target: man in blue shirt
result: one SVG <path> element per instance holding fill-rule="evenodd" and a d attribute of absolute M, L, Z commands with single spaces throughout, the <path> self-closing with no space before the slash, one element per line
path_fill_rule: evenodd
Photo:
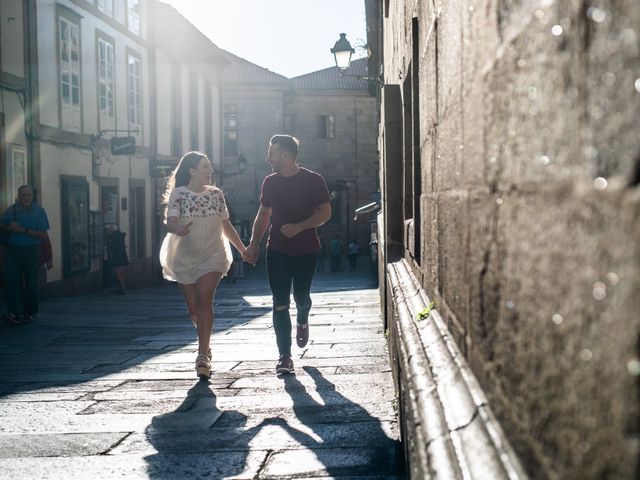
<path fill-rule="evenodd" d="M 18 188 L 18 197 L 17 202 L 6 210 L 0 222 L 0 230 L 10 235 L 4 252 L 6 292 L 7 298 L 7 315 L 2 317 L 4 321 L 12 324 L 27 323 L 31 321 L 38 310 L 37 288 L 38 284 L 38 269 L 40 254 L 40 245 L 50 227 L 45 210 L 33 202 L 33 189 L 28 185 L 24 185 Z"/>

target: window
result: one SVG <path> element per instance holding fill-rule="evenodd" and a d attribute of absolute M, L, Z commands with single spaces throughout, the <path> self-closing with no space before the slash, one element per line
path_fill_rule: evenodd
<path fill-rule="evenodd" d="M 198 93 L 199 83 L 198 78 L 195 74 L 191 74 L 189 80 L 190 115 L 189 122 L 189 132 L 190 146 L 192 150 L 198 150 L 199 146 L 199 125 L 198 121 L 199 109 Z"/>
<path fill-rule="evenodd" d="M 21 186 L 29 183 L 27 179 L 27 164 L 26 149 L 21 146 L 13 146 L 11 150 L 12 151 L 11 158 L 11 174 L 10 178 L 12 179 L 11 183 L 10 198 L 14 198 L 17 193 L 18 188 Z"/>
<path fill-rule="evenodd" d="M 285 115 L 284 118 L 284 133 L 289 134 L 293 134 L 294 132 L 294 116 L 292 115 Z"/>
<path fill-rule="evenodd" d="M 228 157 L 233 157 L 238 155 L 237 123 L 237 108 L 235 104 L 226 104 L 224 107 L 224 155 Z"/>
<path fill-rule="evenodd" d="M 78 24 L 73 23 L 63 17 L 59 17 L 59 52 L 60 74 L 61 117 L 62 129 L 70 131 L 81 132 L 81 105 L 80 82 L 80 32 Z"/>
<path fill-rule="evenodd" d="M 213 134 L 214 130 L 213 125 L 213 101 L 212 86 L 210 82 L 205 82 L 204 97 L 204 123 L 205 145 L 205 152 L 210 159 L 214 159 L 213 150 Z"/>
<path fill-rule="evenodd" d="M 107 15 L 113 18 L 113 14 L 114 0 L 97 0 L 97 3 L 98 9 Z"/>
<path fill-rule="evenodd" d="M 335 138 L 335 117 L 332 115 L 322 115 L 318 117 L 318 138 L 323 139 L 331 139 Z"/>
<path fill-rule="evenodd" d="M 174 64 L 171 71 L 172 82 L 171 93 L 171 105 L 172 105 L 170 118 L 172 137 L 171 141 L 172 155 L 179 158 L 183 153 L 182 112 L 182 79 L 180 67 Z"/>
<path fill-rule="evenodd" d="M 134 34 L 139 35 L 140 33 L 140 0 L 127 0 L 128 29 Z"/>
<path fill-rule="evenodd" d="M 128 106 L 129 122 L 130 126 L 141 127 L 142 123 L 142 91 L 141 64 L 141 60 L 136 56 L 129 54 L 128 57 Z"/>
<path fill-rule="evenodd" d="M 71 276 L 89 271 L 90 267 L 89 244 L 89 185 L 84 177 L 68 176 L 61 176 L 62 209 L 63 269 L 65 277 Z"/>
<path fill-rule="evenodd" d="M 129 198 L 129 231 L 129 257 L 136 259 L 141 259 L 145 257 L 145 191 L 144 182 L 140 180 L 132 180 L 130 181 Z"/>
<path fill-rule="evenodd" d="M 99 112 L 99 126 L 101 130 L 115 128 L 115 86 L 114 63 L 114 48 L 113 44 L 100 37 L 98 40 L 98 90 Z"/>

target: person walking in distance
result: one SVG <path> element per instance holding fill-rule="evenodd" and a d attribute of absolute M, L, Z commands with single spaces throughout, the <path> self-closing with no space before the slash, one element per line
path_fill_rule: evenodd
<path fill-rule="evenodd" d="M 360 250 L 357 240 L 352 240 L 348 245 L 347 249 L 347 253 L 349 265 L 349 271 L 355 271 Z"/>
<path fill-rule="evenodd" d="M 40 263 L 40 249 L 42 240 L 46 237 L 50 227 L 46 211 L 40 206 L 33 202 L 33 188 L 28 185 L 22 185 L 17 192 L 17 202 L 6 210 L 0 222 L 0 230 L 9 235 L 4 255 L 5 265 L 5 275 L 7 306 L 7 314 L 2 319 L 7 323 L 13 324 L 30 323 L 38 312 L 39 303 L 38 298 L 38 270 Z"/>
<path fill-rule="evenodd" d="M 120 230 L 116 224 L 110 224 L 106 226 L 107 233 L 107 242 L 108 262 L 118 284 L 115 293 L 121 295 L 126 294 L 125 271 L 129 263 L 125 240 L 126 234 Z"/>
<path fill-rule="evenodd" d="M 164 278 L 177 282 L 184 296 L 191 320 L 198 332 L 198 353 L 195 361 L 196 375 L 207 380 L 211 375 L 211 358 L 210 340 L 213 327 L 213 298 L 221 278 L 227 273 L 232 262 L 232 257 L 229 241 L 244 255 L 246 248 L 230 222 L 223 192 L 212 184 L 213 169 L 207 156 L 199 152 L 188 152 L 181 159 L 168 181 L 164 199 L 167 205 L 165 214 L 167 233 L 160 250 L 160 259 Z"/>
<path fill-rule="evenodd" d="M 329 245 L 330 254 L 331 258 L 331 272 L 336 272 L 342 270 L 342 243 L 338 235 L 335 235 L 331 241 Z"/>
<path fill-rule="evenodd" d="M 269 233 L 266 256 L 267 274 L 273 298 L 273 322 L 279 354 L 276 373 L 291 373 L 294 368 L 291 356 L 291 320 L 289 312 L 291 289 L 293 284 L 293 294 L 297 310 L 297 324 L 296 337 L 297 345 L 301 348 L 307 345 L 309 334 L 308 316 L 312 305 L 310 290 L 320 246 L 316 228 L 331 218 L 330 195 L 324 179 L 320 174 L 299 166 L 297 160 L 299 141 L 290 135 L 275 135 L 271 138 L 266 161 L 271 165 L 273 173 L 264 179 L 261 189 L 260 205 L 254 221 L 250 243 L 243 257 L 249 263 L 255 263 L 259 254 L 260 242 L 268 227 Z"/>

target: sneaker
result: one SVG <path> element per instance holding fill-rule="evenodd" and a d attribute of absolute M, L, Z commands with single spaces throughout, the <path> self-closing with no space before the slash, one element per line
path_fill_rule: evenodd
<path fill-rule="evenodd" d="M 288 373 L 292 373 L 294 371 L 294 367 L 293 362 L 290 355 L 281 355 L 277 363 L 276 368 L 276 374 Z"/>
<path fill-rule="evenodd" d="M 308 322 L 304 324 L 297 324 L 296 340 L 298 347 L 302 348 L 306 346 L 309 336 L 309 327 Z"/>

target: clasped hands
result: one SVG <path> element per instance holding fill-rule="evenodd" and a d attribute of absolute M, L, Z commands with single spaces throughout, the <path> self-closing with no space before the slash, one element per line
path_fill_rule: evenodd
<path fill-rule="evenodd" d="M 244 261 L 250 264 L 255 265 L 257 261 L 259 254 L 259 243 L 255 242 L 251 242 L 244 252 L 242 252 L 242 257 Z M 280 230 L 283 235 L 288 238 L 291 238 L 297 235 L 305 229 L 296 223 L 291 223 L 289 224 L 285 224 L 281 226 Z"/>

